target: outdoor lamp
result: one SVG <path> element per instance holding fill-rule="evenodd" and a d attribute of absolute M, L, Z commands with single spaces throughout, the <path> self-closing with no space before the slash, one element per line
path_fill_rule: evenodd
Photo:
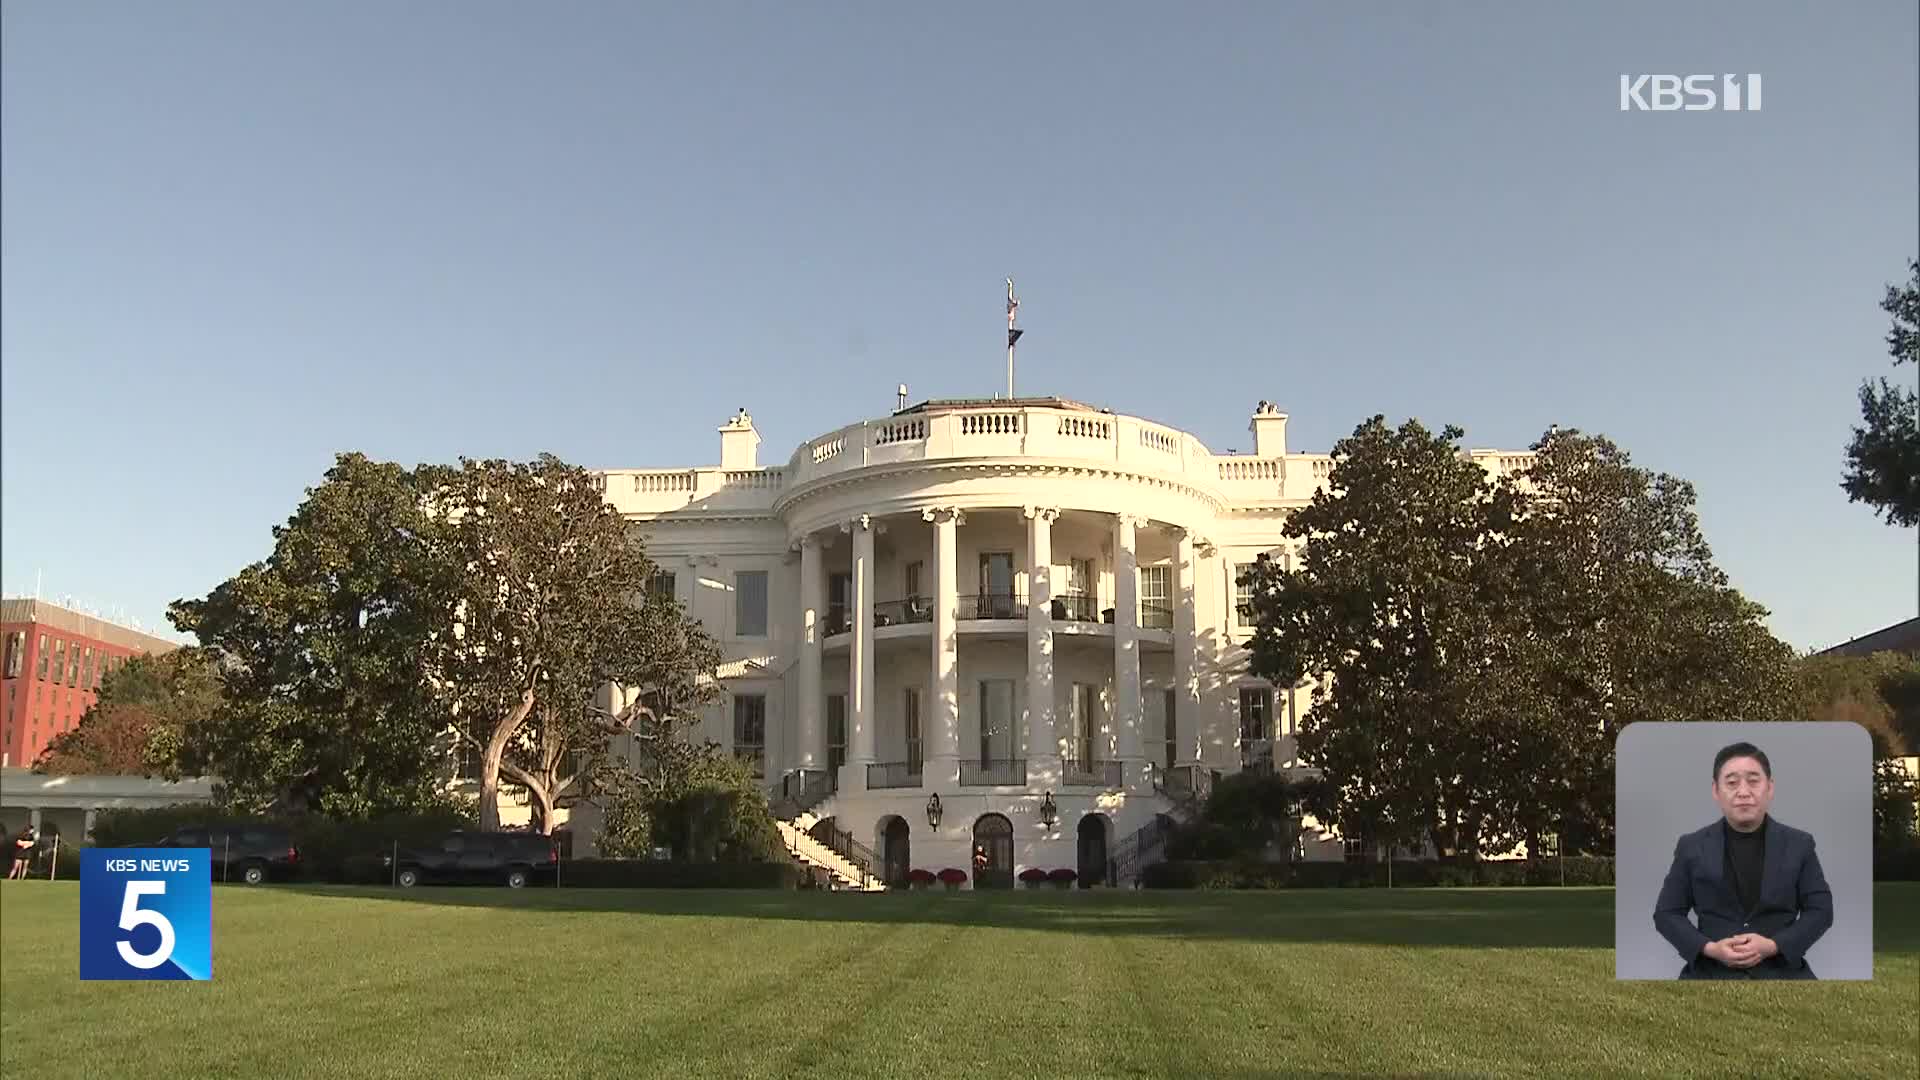
<path fill-rule="evenodd" d="M 926 808 L 927 819 L 930 827 L 935 829 L 939 827 L 943 812 L 940 798 L 937 792 L 930 795 Z"/>
<path fill-rule="evenodd" d="M 1051 791 L 1045 793 L 1040 809 L 1040 820 L 1045 827 L 1052 828 L 1058 820 L 1058 810 Z"/>

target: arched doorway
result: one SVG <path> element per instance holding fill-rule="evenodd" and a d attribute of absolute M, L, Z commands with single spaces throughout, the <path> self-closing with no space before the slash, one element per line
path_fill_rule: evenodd
<path fill-rule="evenodd" d="M 904 886 L 908 884 L 911 864 L 910 826 L 901 816 L 888 816 L 882 820 L 880 841 L 883 869 L 883 880 L 890 886 Z"/>
<path fill-rule="evenodd" d="M 975 848 L 984 849 L 986 856 L 985 869 L 974 869 L 974 888 L 1012 888 L 1014 883 L 1013 868 L 1013 829 L 1009 819 L 997 813 L 989 813 L 976 820 L 973 831 Z"/>
<path fill-rule="evenodd" d="M 1078 883 L 1081 888 L 1089 888 L 1096 884 L 1106 884 L 1108 873 L 1108 837 L 1110 821 L 1104 814 L 1083 815 L 1077 830 L 1077 867 Z"/>

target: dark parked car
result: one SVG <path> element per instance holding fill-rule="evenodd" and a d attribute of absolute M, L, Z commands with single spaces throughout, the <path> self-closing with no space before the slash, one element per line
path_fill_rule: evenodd
<path fill-rule="evenodd" d="M 391 852 L 382 859 L 395 871 L 394 882 L 404 888 L 423 883 L 503 883 L 511 888 L 520 888 L 532 883 L 551 882 L 556 878 L 559 859 L 558 847 L 549 836 L 530 832 L 485 832 L 458 830 L 445 835 L 435 844 L 398 850 L 397 859 Z"/>
<path fill-rule="evenodd" d="M 143 846 L 181 848 L 210 848 L 213 876 L 215 881 L 240 881 L 250 885 L 296 877 L 300 868 L 299 850 L 286 826 L 244 822 L 226 825 L 182 827 L 162 840 Z"/>

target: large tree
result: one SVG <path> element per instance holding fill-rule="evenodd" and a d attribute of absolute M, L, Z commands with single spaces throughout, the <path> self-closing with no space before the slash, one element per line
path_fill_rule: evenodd
<path fill-rule="evenodd" d="M 1896 385 L 1883 377 L 1864 382 L 1858 391 L 1863 425 L 1854 428 L 1847 449 L 1842 485 L 1850 501 L 1865 502 L 1893 524 L 1909 527 L 1920 526 L 1920 394 L 1906 385 Z M 1909 264 L 1910 278 L 1902 287 L 1887 286 L 1881 306 L 1893 319 L 1885 344 L 1896 368 L 1909 363 L 1920 369 L 1920 259 Z"/>
<path fill-rule="evenodd" d="M 353 453 L 342 454 L 285 525 L 275 528 L 273 552 L 197 600 L 176 601 L 169 617 L 218 657 L 225 702 L 185 741 L 182 766 L 221 777 L 234 804 L 254 810 L 280 804 L 350 818 L 435 805 L 440 801 L 443 735 L 450 722 L 447 707 L 421 669 L 422 650 L 450 624 L 444 599 L 450 590 L 433 517 L 416 471 Z"/>
<path fill-rule="evenodd" d="M 1489 745 L 1507 725 L 1496 700 L 1479 692 L 1476 682 L 1494 669 L 1484 645 L 1499 638 L 1495 609 L 1482 602 L 1490 483 L 1484 470 L 1458 453 L 1459 428 L 1436 434 L 1411 421 L 1394 430 L 1376 415 L 1336 445 L 1329 484 L 1287 522 L 1283 535 L 1302 542 L 1294 569 L 1262 557 L 1251 571 L 1256 632 L 1251 645 L 1253 671 L 1285 687 L 1312 679 L 1315 699 L 1299 730 L 1299 755 L 1332 779 L 1310 810 L 1385 845 L 1431 840 L 1442 850 L 1473 850 L 1499 776 Z"/>
<path fill-rule="evenodd" d="M 442 559 L 451 568 L 453 631 L 436 639 L 433 667 L 454 707 L 461 736 L 481 753 L 480 802 L 483 828 L 495 826 L 500 776 L 525 786 L 549 828 L 557 799 L 604 766 L 608 745 L 640 715 L 666 701 L 683 710 L 696 705 L 711 684 L 719 653 L 711 638 L 672 601 L 649 588 L 656 570 L 634 530 L 605 500 L 592 474 L 547 455 L 531 463 L 464 460 L 459 468 L 434 471 L 431 495 L 437 517 L 444 521 Z M 599 704 L 600 689 L 610 685 L 636 691 L 631 704 L 618 711 Z"/>
<path fill-rule="evenodd" d="M 1765 627 L 1766 610 L 1739 594 L 1715 563 L 1697 517 L 1694 488 L 1680 478 L 1635 466 L 1627 452 L 1603 437 L 1556 429 L 1536 443 L 1532 467 L 1502 480 L 1497 501 L 1512 509 L 1502 523 L 1513 573 L 1526 586 L 1514 593 L 1537 660 L 1520 674 L 1538 687 L 1536 702 L 1555 734 L 1560 782 L 1553 785 L 1556 817 L 1582 842 L 1604 849 L 1612 842 L 1614 741 L 1625 725 L 1644 720 L 1791 720 L 1794 652 Z"/>
<path fill-rule="evenodd" d="M 1613 740 L 1624 725 L 1646 719 L 1777 718 L 1791 691 L 1791 650 L 1765 630 L 1762 611 L 1725 584 L 1700 533 L 1688 484 L 1637 468 L 1608 440 L 1555 430 L 1536 443 L 1533 468 L 1496 483 L 1460 451 L 1456 427 L 1435 435 L 1412 421 L 1393 431 L 1377 416 L 1336 446 L 1330 481 L 1284 530 L 1302 543 L 1292 570 L 1264 558 L 1254 567 L 1253 671 L 1285 686 L 1312 679 L 1315 704 L 1300 725 L 1299 754 L 1329 779 L 1313 811 L 1382 845 L 1427 840 L 1442 852 L 1466 855 L 1537 845 L 1546 831 L 1574 835 L 1577 846 L 1604 848 L 1611 842 Z"/>
<path fill-rule="evenodd" d="M 1920 752 L 1920 658 L 1887 651 L 1866 656 L 1812 655 L 1800 659 L 1796 666 L 1799 708 L 1796 719 L 1858 723 L 1870 733 L 1876 757 L 1898 757 Z"/>
<path fill-rule="evenodd" d="M 104 677 L 96 700 L 75 728 L 54 739 L 33 767 L 39 772 L 53 774 L 157 775 L 171 779 L 179 778 L 179 752 L 188 732 L 203 724 L 222 703 L 220 684 L 207 652 L 196 648 L 182 648 L 162 654 L 136 656 Z"/>

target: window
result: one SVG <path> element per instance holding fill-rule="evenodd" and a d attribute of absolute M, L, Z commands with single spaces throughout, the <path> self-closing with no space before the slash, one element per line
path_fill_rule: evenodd
<path fill-rule="evenodd" d="M 768 572 L 763 570 L 735 572 L 736 623 L 736 637 L 765 637 L 768 632 Z"/>
<path fill-rule="evenodd" d="M 1100 725 L 1098 688 L 1090 684 L 1076 683 L 1073 687 L 1071 706 L 1071 756 L 1085 768 L 1093 761 L 1099 758 L 1097 739 Z"/>
<path fill-rule="evenodd" d="M 1241 687 L 1240 692 L 1240 732 L 1242 768 L 1253 770 L 1270 770 L 1273 763 L 1273 690 L 1263 687 Z"/>
<path fill-rule="evenodd" d="M 1093 560 L 1089 558 L 1074 558 L 1069 560 L 1070 573 L 1066 593 L 1071 596 L 1093 596 Z"/>
<path fill-rule="evenodd" d="M 81 654 L 81 646 L 76 642 L 69 653 L 68 660 L 68 671 L 67 686 L 80 686 Z"/>
<path fill-rule="evenodd" d="M 1254 563 L 1238 563 L 1234 565 L 1235 581 L 1235 612 L 1237 624 L 1243 627 L 1253 627 L 1254 621 L 1251 606 L 1253 599 L 1253 586 L 1246 578 L 1254 568 Z"/>
<path fill-rule="evenodd" d="M 1140 626 L 1149 629 L 1170 629 L 1172 625 L 1171 584 L 1171 565 L 1153 565 L 1139 567 L 1140 593 Z"/>
<path fill-rule="evenodd" d="M 85 689 L 91 689 L 94 684 L 95 673 L 94 668 L 94 656 L 91 647 L 86 647 L 84 651 L 79 685 Z"/>
<path fill-rule="evenodd" d="M 848 632 L 851 628 L 852 604 L 852 573 L 836 573 L 829 576 L 828 591 L 827 634 Z"/>
<path fill-rule="evenodd" d="M 66 642 L 55 640 L 52 664 L 52 679 L 57 684 L 64 684 L 66 677 Z"/>
<path fill-rule="evenodd" d="M 983 768 L 990 768 L 991 762 L 1012 760 L 1013 756 L 1013 722 L 1014 680 L 982 680 L 979 684 L 980 720 L 980 758 Z"/>
<path fill-rule="evenodd" d="M 733 697 L 734 749 L 736 756 L 748 762 L 756 779 L 765 776 L 766 697 L 758 694 L 738 694 Z"/>
<path fill-rule="evenodd" d="M 924 562 L 920 561 L 916 561 L 906 564 L 904 571 L 905 597 L 909 599 L 919 599 L 922 595 L 921 589 L 923 580 Z"/>
<path fill-rule="evenodd" d="M 48 638 L 44 633 L 38 636 L 38 647 L 36 655 L 36 679 L 43 681 L 48 678 L 49 665 L 48 652 Z"/>
<path fill-rule="evenodd" d="M 1014 618 L 1014 563 L 1012 552 L 982 552 L 980 558 L 980 602 L 976 614 L 981 618 Z"/>
<path fill-rule="evenodd" d="M 827 697 L 828 769 L 837 770 L 846 763 L 847 739 L 847 694 L 832 694 Z"/>
<path fill-rule="evenodd" d="M 1163 765 L 1170 772 L 1177 761 L 1177 698 L 1175 689 L 1166 689 L 1163 693 L 1163 728 L 1164 734 Z"/>
<path fill-rule="evenodd" d="M 24 632 L 17 631 L 8 634 L 6 644 L 4 678 L 16 678 L 21 675 L 24 663 L 25 640 L 26 636 Z"/>
<path fill-rule="evenodd" d="M 676 581 L 674 573 L 666 571 L 658 571 L 652 576 L 649 586 L 649 594 L 651 598 L 665 602 L 672 602 L 677 598 Z"/>
<path fill-rule="evenodd" d="M 906 757 L 909 774 L 920 774 L 924 760 L 924 745 L 922 741 L 920 713 L 921 690 L 917 687 L 907 687 L 905 691 L 904 711 L 903 715 L 906 744 Z"/>

